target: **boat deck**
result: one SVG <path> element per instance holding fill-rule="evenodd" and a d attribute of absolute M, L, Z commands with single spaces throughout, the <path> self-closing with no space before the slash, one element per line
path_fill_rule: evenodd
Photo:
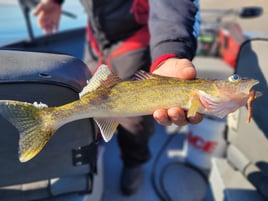
<path fill-rule="evenodd" d="M 142 201 L 140 200 L 153 201 L 160 200 L 153 186 L 152 173 L 158 188 L 161 191 L 165 190 L 172 200 L 203 200 L 205 197 L 207 189 L 207 183 L 203 176 L 196 170 L 184 165 L 183 158 L 178 156 L 172 157 L 169 156 L 171 151 L 178 153 L 182 152 L 185 138 L 185 133 L 176 133 L 175 136 L 167 133 L 164 127 L 156 125 L 157 128 L 155 133 L 150 142 L 150 148 L 152 152 L 152 159 L 144 165 L 144 179 L 141 187 L 135 195 L 128 197 L 121 194 L 119 186 L 120 174 L 122 164 L 119 157 L 119 150 L 117 144 L 116 137 L 109 143 L 105 145 L 104 162 L 104 185 L 102 201 L 115 200 Z"/>
<path fill-rule="evenodd" d="M 98 174 L 95 179 L 95 186 L 92 194 L 86 196 L 76 195 L 68 195 L 54 198 L 45 201 L 88 201 L 95 200 L 108 201 L 112 200 L 121 201 L 148 201 L 175 200 L 200 201 L 205 199 L 209 199 L 209 190 L 206 177 L 207 172 L 195 168 L 187 165 L 184 161 L 183 154 L 183 145 L 185 140 L 186 132 L 173 132 L 173 134 L 168 134 L 166 128 L 156 124 L 156 131 L 152 137 L 150 143 L 150 147 L 152 154 L 152 159 L 143 166 L 143 182 L 140 188 L 136 194 L 129 196 L 123 195 L 120 190 L 120 173 L 122 165 L 119 155 L 120 155 L 120 151 L 117 145 L 117 141 L 115 136 L 109 143 L 101 143 L 99 151 L 100 156 L 103 156 L 99 162 Z M 168 197 L 169 198 L 163 197 L 163 190 Z M 156 183 L 157 190 L 153 189 Z M 160 191 L 162 197 L 158 195 Z M 154 178 L 154 183 L 151 179 Z"/>

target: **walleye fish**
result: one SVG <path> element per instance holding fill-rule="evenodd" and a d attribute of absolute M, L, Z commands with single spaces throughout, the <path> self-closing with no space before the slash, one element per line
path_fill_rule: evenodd
<path fill-rule="evenodd" d="M 178 106 L 188 110 L 188 118 L 198 113 L 213 115 L 221 118 L 234 111 L 248 102 L 251 109 L 251 102 L 262 93 L 253 91 L 252 87 L 258 83 L 258 80 L 241 78 L 237 75 L 233 75 L 227 80 L 205 80 L 201 79 L 189 80 L 180 80 L 176 78 L 166 77 L 152 74 L 142 71 L 136 72 L 136 80 L 123 81 L 117 76 L 111 72 L 107 66 L 102 65 L 91 79 L 87 85 L 80 94 L 80 99 L 76 101 L 57 107 L 49 107 L 44 104 L 30 103 L 8 100 L 0 100 L 0 114 L 18 129 L 20 135 L 19 144 L 19 161 L 25 162 L 31 159 L 40 152 L 56 131 L 60 127 L 68 123 L 79 119 L 88 118 L 94 118 L 101 131 L 105 141 L 109 141 L 113 135 L 119 123 L 118 118 L 152 114 L 156 110 L 160 108 L 169 108 L 174 106 Z"/>

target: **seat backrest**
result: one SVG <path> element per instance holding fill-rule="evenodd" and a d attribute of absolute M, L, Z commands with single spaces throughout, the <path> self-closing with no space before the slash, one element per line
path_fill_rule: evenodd
<path fill-rule="evenodd" d="M 246 122 L 247 112 L 247 108 L 245 107 L 228 116 L 228 139 L 230 143 L 227 153 L 228 153 L 227 158 L 235 167 L 239 169 L 256 188 L 263 195 L 268 199 L 268 120 L 268 90 L 267 86 L 268 74 L 268 40 L 254 39 L 247 41 L 241 46 L 237 61 L 236 69 L 236 73 L 243 77 L 247 77 L 257 79 L 261 83 L 254 87 L 255 90 L 262 92 L 263 96 L 257 99 L 253 103 L 253 118 L 251 123 L 247 124 Z"/>
<path fill-rule="evenodd" d="M 96 155 L 96 129 L 92 119 L 85 119 L 70 123 L 59 129 L 41 152 L 34 158 L 28 162 L 24 163 L 20 163 L 18 159 L 18 131 L 8 122 L 0 116 L 0 200 L 35 200 L 65 193 L 76 192 L 89 192 L 92 188 L 91 183 L 92 175 L 95 171 Z M 0 99 L 18 100 L 32 103 L 36 101 L 44 103 L 50 106 L 59 106 L 79 99 L 79 93 L 85 85 L 90 74 L 86 65 L 81 61 L 71 56 L 42 53 L 0 50 Z"/>

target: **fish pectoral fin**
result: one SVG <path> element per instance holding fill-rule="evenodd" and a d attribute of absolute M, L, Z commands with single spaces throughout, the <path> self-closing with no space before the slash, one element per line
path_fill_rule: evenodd
<path fill-rule="evenodd" d="M 98 126 L 101 132 L 103 138 L 105 142 L 106 142 L 110 141 L 116 130 L 119 124 L 119 122 L 115 121 L 113 121 L 105 119 L 94 119 Z"/>
<path fill-rule="evenodd" d="M 187 116 L 188 118 L 191 117 L 195 116 L 201 106 L 201 104 L 199 98 L 197 94 L 195 94 L 191 96 L 189 106 L 188 113 L 187 111 Z"/>

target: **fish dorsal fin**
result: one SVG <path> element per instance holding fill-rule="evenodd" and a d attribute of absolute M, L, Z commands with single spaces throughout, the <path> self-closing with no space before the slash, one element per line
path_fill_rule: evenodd
<path fill-rule="evenodd" d="M 133 80 L 140 80 L 151 79 L 155 79 L 159 77 L 162 77 L 151 73 L 148 73 L 148 72 L 141 70 L 137 71 L 134 75 Z"/>
<path fill-rule="evenodd" d="M 88 93 L 97 89 L 97 88 L 104 87 L 108 88 L 122 81 L 119 77 L 112 72 L 107 65 L 102 64 L 98 69 L 91 79 L 88 82 L 88 83 L 83 89 L 80 93 L 80 97 L 81 97 Z"/>
<path fill-rule="evenodd" d="M 179 78 L 173 77 L 164 76 L 150 73 L 142 70 L 137 71 L 134 75 L 134 76 L 132 80 L 139 80 L 154 79 L 165 79 L 169 78 L 170 79 L 174 79 L 179 80 Z"/>
<path fill-rule="evenodd" d="M 117 121 L 113 121 L 105 119 L 98 119 L 94 118 L 94 119 L 100 130 L 103 138 L 105 142 L 111 141 L 110 140 L 114 134 L 119 124 Z"/>

